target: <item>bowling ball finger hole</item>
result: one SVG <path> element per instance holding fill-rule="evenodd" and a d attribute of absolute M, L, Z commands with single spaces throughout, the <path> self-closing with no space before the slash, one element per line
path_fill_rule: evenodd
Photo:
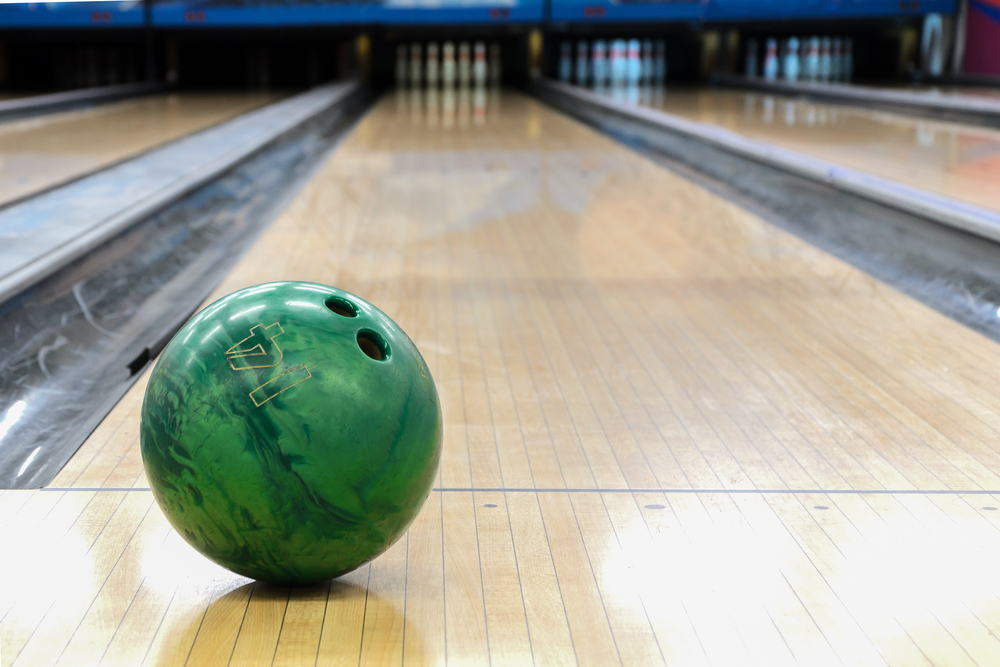
<path fill-rule="evenodd" d="M 390 350 L 388 344 L 382 336 L 373 330 L 363 329 L 357 334 L 357 342 L 360 349 L 370 358 L 377 361 L 383 361 L 387 360 L 390 354 Z"/>
<path fill-rule="evenodd" d="M 336 314 L 341 316 L 350 318 L 357 317 L 358 313 L 357 307 L 350 301 L 341 297 L 333 296 L 324 301 L 327 308 Z"/>

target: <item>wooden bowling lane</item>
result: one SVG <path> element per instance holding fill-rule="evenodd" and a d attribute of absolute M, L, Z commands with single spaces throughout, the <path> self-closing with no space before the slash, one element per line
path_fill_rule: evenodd
<path fill-rule="evenodd" d="M 0 123 L 0 205 L 46 189 L 226 120 L 278 99 L 282 95 L 271 92 L 206 93 L 187 92 L 146 97 Z"/>
<path fill-rule="evenodd" d="M 784 97 L 734 91 L 681 89 L 654 90 L 622 89 L 615 94 L 620 100 L 645 105 L 697 121 L 718 125 L 741 134 L 810 156 L 996 211 L 1000 209 L 1000 130 L 939 121 L 865 109 L 859 106 L 837 105 Z"/>
<path fill-rule="evenodd" d="M 424 353 L 440 389 L 446 423 L 444 456 L 436 488 L 407 536 L 376 561 L 332 583 L 293 589 L 261 585 L 228 573 L 199 556 L 170 529 L 146 489 L 136 440 L 143 381 L 122 400 L 47 490 L 0 492 L 0 535 L 0 593 L 1 665 L 411 664 L 990 665 L 1000 661 L 1000 580 L 994 558 L 1000 545 L 999 346 L 564 116 L 519 95 L 487 96 L 484 114 L 455 100 L 453 124 L 445 127 L 443 99 L 429 116 L 427 99 L 410 93 L 380 101 L 216 291 L 217 296 L 257 282 L 295 278 L 336 284 L 370 300 L 398 320 Z"/>

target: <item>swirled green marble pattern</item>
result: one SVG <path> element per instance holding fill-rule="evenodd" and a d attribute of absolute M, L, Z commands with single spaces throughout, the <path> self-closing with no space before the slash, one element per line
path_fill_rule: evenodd
<path fill-rule="evenodd" d="M 430 492 L 441 452 L 441 418 L 438 396 L 428 368 L 412 341 L 389 317 L 360 298 L 325 285 L 286 282 L 253 286 L 225 297 L 202 310 L 177 333 L 161 355 L 151 375 L 142 406 L 140 437 L 145 471 L 158 504 L 177 531 L 203 555 L 241 575 L 277 583 L 309 583 L 345 574 L 382 553 L 403 534 Z"/>

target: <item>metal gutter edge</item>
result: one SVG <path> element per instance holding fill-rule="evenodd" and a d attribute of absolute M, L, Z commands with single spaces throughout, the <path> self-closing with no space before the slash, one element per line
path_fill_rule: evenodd
<path fill-rule="evenodd" d="M 13 117 L 20 117 L 51 112 L 74 107 L 114 101 L 120 99 L 150 94 L 167 90 L 170 86 L 161 82 L 144 82 L 140 83 L 122 84 L 75 90 L 13 99 L 0 102 L 0 121 Z"/>
<path fill-rule="evenodd" d="M 842 191 L 1000 243 L 1000 213 L 920 190 L 907 185 L 840 166 L 751 139 L 719 127 L 686 119 L 664 112 L 642 107 L 624 105 L 600 95 L 558 82 L 537 80 L 532 83 L 537 89 L 572 98 L 631 119 L 637 119 L 654 126 L 703 141 L 728 152 L 834 187 Z"/>
<path fill-rule="evenodd" d="M 922 93 L 875 88 L 868 88 L 843 84 L 832 84 L 801 82 L 795 83 L 754 79 L 727 74 L 718 74 L 713 77 L 713 82 L 721 85 L 780 95 L 812 97 L 846 104 L 864 102 L 887 106 L 906 107 L 927 111 L 985 117 L 1000 120 L 1000 102 L 988 99 L 938 95 L 933 93 Z"/>
<path fill-rule="evenodd" d="M 363 85 L 360 80 L 317 87 L 296 97 L 305 98 L 327 92 L 300 113 L 289 112 L 280 122 L 273 124 L 266 136 L 246 143 L 199 167 L 150 196 L 129 204 L 113 215 L 28 264 L 0 278 L 0 303 L 4 302 L 74 261 L 104 242 L 151 215 L 158 210 L 211 181 L 279 139 L 292 130 L 362 90 Z M 287 104 L 289 100 L 284 100 L 257 111 L 265 110 L 276 105 Z M 147 157 L 149 152 L 136 159 Z M 56 190 L 41 196 L 52 195 Z"/>

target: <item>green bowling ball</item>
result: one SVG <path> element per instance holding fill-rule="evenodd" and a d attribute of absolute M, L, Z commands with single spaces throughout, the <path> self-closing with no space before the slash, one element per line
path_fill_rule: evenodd
<path fill-rule="evenodd" d="M 441 452 L 442 426 L 438 395 L 427 366 L 413 342 L 393 320 L 365 300 L 335 288 L 301 281 L 252 286 L 220 299 L 195 315 L 170 341 L 152 370 L 141 410 L 140 443 L 145 472 L 157 503 L 179 534 L 203 555 L 238 574 L 273 583 L 304 584 L 344 575 L 384 552 L 405 532 L 431 491 Z"/>

